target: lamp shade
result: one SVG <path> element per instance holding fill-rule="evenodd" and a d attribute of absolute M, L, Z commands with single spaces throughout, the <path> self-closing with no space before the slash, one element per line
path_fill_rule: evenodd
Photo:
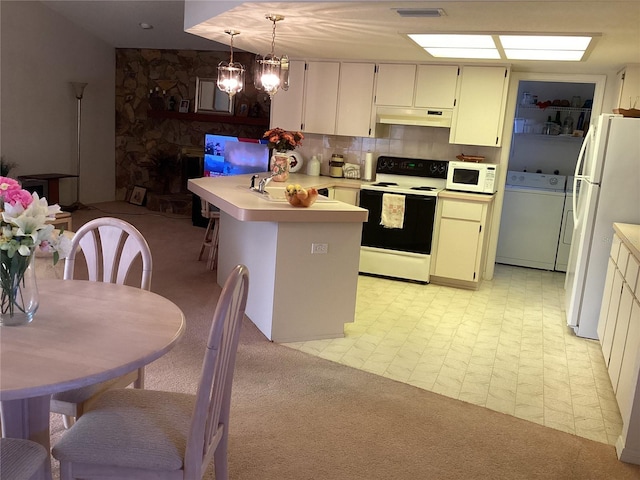
<path fill-rule="evenodd" d="M 230 97 L 243 90 L 245 78 L 245 69 L 240 63 L 234 62 L 223 62 L 225 61 L 219 63 L 217 68 L 218 72 L 217 81 L 217 85 L 220 90 L 227 93 Z"/>

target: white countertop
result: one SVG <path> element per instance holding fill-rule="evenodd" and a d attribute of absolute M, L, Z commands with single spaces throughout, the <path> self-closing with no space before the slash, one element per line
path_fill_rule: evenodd
<path fill-rule="evenodd" d="M 251 174 L 222 177 L 205 177 L 187 180 L 189 190 L 216 206 L 222 211 L 241 221 L 292 222 L 366 222 L 369 212 L 365 209 L 335 200 L 331 200 L 321 197 L 309 208 L 292 207 L 285 199 L 284 190 L 288 184 L 299 184 L 306 188 L 310 187 L 319 188 L 340 187 L 360 189 L 361 180 L 357 180 L 319 176 L 309 176 L 302 174 L 291 174 L 288 180 L 284 182 L 271 181 L 266 188 L 272 198 L 280 201 L 272 201 L 255 192 L 250 191 Z"/>
<path fill-rule="evenodd" d="M 619 223 L 614 223 L 613 226 L 614 230 L 618 233 L 621 239 L 635 257 L 640 261 L 640 225 Z"/>

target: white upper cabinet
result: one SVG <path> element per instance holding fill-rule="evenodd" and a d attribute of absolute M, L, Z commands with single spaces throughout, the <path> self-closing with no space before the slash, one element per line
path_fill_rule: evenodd
<path fill-rule="evenodd" d="M 455 110 L 450 135 L 450 143 L 499 147 L 501 143 L 501 136 L 504 119 L 509 73 L 509 67 L 479 66 L 462 66 L 458 85 L 457 106 Z"/>
<path fill-rule="evenodd" d="M 271 102 L 270 121 L 271 128 L 279 127 L 291 131 L 299 131 L 302 129 L 303 117 L 304 82 L 305 80 L 305 61 L 291 61 L 289 74 L 290 80 L 290 86 L 287 91 L 279 90 L 274 96 Z"/>
<path fill-rule="evenodd" d="M 338 96 L 338 90 L 340 67 L 340 62 L 307 62 L 306 67 L 305 97 L 303 130 L 310 133 L 323 134 L 334 134 L 335 130 Z"/>
<path fill-rule="evenodd" d="M 416 72 L 417 65 L 413 64 L 379 64 L 378 68 L 376 88 L 375 103 L 377 105 L 408 107 L 413 106 Z"/>
<path fill-rule="evenodd" d="M 375 71 L 375 65 L 371 63 L 342 63 L 340 69 L 337 116 L 335 133 L 338 135 L 367 137 L 371 135 L 371 116 Z"/>
<path fill-rule="evenodd" d="M 418 65 L 417 70 L 414 106 L 418 108 L 424 107 L 429 108 L 453 109 L 455 102 L 456 90 L 458 75 L 458 66 L 430 65 Z"/>

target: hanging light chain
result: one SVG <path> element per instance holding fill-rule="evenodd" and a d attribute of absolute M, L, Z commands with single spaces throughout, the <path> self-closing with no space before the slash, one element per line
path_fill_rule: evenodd
<path fill-rule="evenodd" d="M 279 21 L 284 19 L 285 17 L 281 15 L 275 14 L 267 14 L 266 17 L 269 20 L 273 22 L 272 32 L 271 55 L 273 58 L 275 55 L 275 48 L 276 28 L 276 23 Z"/>

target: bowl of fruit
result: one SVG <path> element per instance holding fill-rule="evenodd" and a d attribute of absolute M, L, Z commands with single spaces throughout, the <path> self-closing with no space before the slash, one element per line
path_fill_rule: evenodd
<path fill-rule="evenodd" d="M 318 191 L 314 188 L 309 188 L 305 189 L 298 184 L 289 184 L 285 190 L 285 197 L 290 204 L 295 207 L 309 207 L 314 204 L 318 196 Z"/>

